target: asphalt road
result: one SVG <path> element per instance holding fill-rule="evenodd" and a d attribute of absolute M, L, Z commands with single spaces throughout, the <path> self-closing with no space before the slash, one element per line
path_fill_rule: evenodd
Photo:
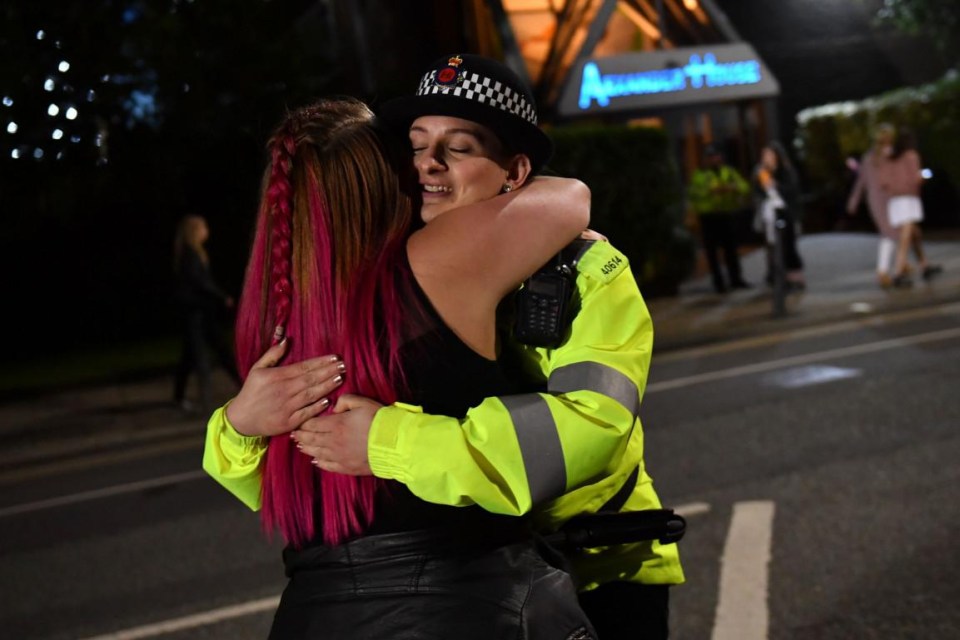
<path fill-rule="evenodd" d="M 688 582 L 672 592 L 673 639 L 734 639 L 960 638 L 960 566 L 958 482 L 960 478 L 960 303 L 929 308 L 655 355 L 642 414 L 647 437 L 647 461 L 664 502 L 688 515 L 688 532 L 680 547 Z M 0 637 L 37 639 L 144 638 L 262 639 L 266 635 L 276 598 L 284 583 L 277 544 L 264 541 L 254 516 L 198 471 L 202 439 L 199 434 L 109 453 L 90 454 L 0 475 Z"/>
<path fill-rule="evenodd" d="M 656 357 L 642 411 L 648 442 L 647 460 L 663 499 L 670 504 L 698 504 L 701 515 L 691 516 L 681 551 L 689 583 L 674 590 L 672 620 L 676 638 L 799 639 L 960 638 L 960 613 L 954 605 L 960 595 L 959 501 L 960 407 L 957 388 L 960 372 L 960 307 L 952 305 L 871 320 L 869 324 L 850 322 Z M 748 549 L 736 548 L 736 535 L 747 541 Z"/>

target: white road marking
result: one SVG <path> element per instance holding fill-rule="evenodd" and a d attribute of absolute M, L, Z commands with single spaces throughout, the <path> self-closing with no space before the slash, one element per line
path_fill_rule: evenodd
<path fill-rule="evenodd" d="M 934 317 L 950 316 L 960 313 L 960 303 L 950 303 L 942 305 L 903 311 L 876 316 L 784 331 L 725 341 L 700 347 L 692 347 L 660 354 L 654 349 L 654 360 L 661 363 L 694 359 L 706 356 L 739 351 L 746 349 L 817 337 L 858 330 L 867 327 L 884 327 Z"/>
<path fill-rule="evenodd" d="M 26 480 L 59 476 L 66 472 L 79 471 L 122 462 L 127 462 L 160 455 L 194 449 L 204 441 L 202 435 L 149 445 L 134 445 L 129 449 L 98 454 L 93 454 L 70 460 L 61 460 L 29 468 L 0 472 L 0 487 L 24 482 Z"/>
<path fill-rule="evenodd" d="M 17 505 L 0 509 L 0 518 L 56 507 L 79 503 L 97 499 L 141 491 L 199 479 L 208 476 L 202 469 L 189 472 L 114 486 Z"/>
<path fill-rule="evenodd" d="M 768 636 L 769 615 L 768 610 L 768 567 L 771 555 L 772 528 L 774 512 L 774 503 L 769 501 L 736 502 L 721 561 L 721 574 L 712 640 L 766 640 Z"/>
<path fill-rule="evenodd" d="M 787 367 L 814 363 L 821 361 L 841 358 L 960 337 L 960 327 L 916 335 L 892 339 L 811 353 L 751 364 L 648 384 L 646 388 L 646 394 L 686 387 L 707 382 L 733 378 Z"/>
<path fill-rule="evenodd" d="M 83 640 L 137 640 L 185 630 L 217 623 L 226 620 L 276 609 L 280 600 L 280 596 L 274 596 L 237 605 L 233 605 L 206 612 L 146 625 L 88 638 Z"/>
<path fill-rule="evenodd" d="M 861 376 L 863 370 L 822 365 L 808 365 L 774 372 L 765 376 L 761 379 L 762 384 L 792 389 Z"/>
<path fill-rule="evenodd" d="M 677 506 L 674 508 L 674 512 L 686 518 L 704 514 L 710 512 L 710 505 L 702 502 L 696 502 Z"/>

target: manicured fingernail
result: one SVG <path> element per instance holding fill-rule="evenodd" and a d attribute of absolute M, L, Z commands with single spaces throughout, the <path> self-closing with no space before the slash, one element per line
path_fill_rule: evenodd
<path fill-rule="evenodd" d="M 346 370 L 346 367 L 344 363 L 342 362 L 340 362 L 337 366 L 338 371 L 343 372 L 347 371 Z"/>
<path fill-rule="evenodd" d="M 311 461 L 311 465 L 312 464 L 315 466 L 319 466 L 319 460 L 315 458 L 314 457 Z"/>
<path fill-rule="evenodd" d="M 319 403 L 321 407 L 325 407 L 329 405 L 330 402 L 328 398 L 322 398 Z"/>
<path fill-rule="evenodd" d="M 332 362 L 338 362 L 340 359 L 338 355 L 332 355 L 334 356 L 330 356 L 329 361 Z"/>
<path fill-rule="evenodd" d="M 335 383 L 333 384 L 338 384 L 342 383 L 343 379 L 343 375 L 338 374 L 331 380 Z"/>

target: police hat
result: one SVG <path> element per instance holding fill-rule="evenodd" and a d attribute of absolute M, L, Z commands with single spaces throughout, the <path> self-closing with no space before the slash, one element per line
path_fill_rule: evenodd
<path fill-rule="evenodd" d="M 494 59 L 472 54 L 456 54 L 441 58 L 433 63 L 422 77 L 415 95 L 396 98 L 385 103 L 380 112 L 381 118 L 391 125 L 406 130 L 415 119 L 422 116 L 447 116 L 460 118 L 481 124 L 492 130 L 508 148 L 529 156 L 535 173 L 548 161 L 553 151 L 552 141 L 537 125 L 536 106 L 531 89 L 508 67 Z"/>

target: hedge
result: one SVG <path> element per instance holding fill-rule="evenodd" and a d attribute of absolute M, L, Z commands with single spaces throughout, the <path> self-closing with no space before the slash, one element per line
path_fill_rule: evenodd
<path fill-rule="evenodd" d="M 591 227 L 607 236 L 629 259 L 635 276 L 645 297 L 675 294 L 680 282 L 689 276 L 693 269 L 695 253 L 694 241 L 683 224 L 682 186 L 666 133 L 660 129 L 619 125 L 571 125 L 552 129 L 549 133 L 555 144 L 555 154 L 549 165 L 549 172 L 581 179 L 590 187 L 592 195 Z"/>
<path fill-rule="evenodd" d="M 795 144 L 809 183 L 818 187 L 812 210 L 822 216 L 843 207 L 850 184 L 845 164 L 847 157 L 858 157 L 870 147 L 873 128 L 880 122 L 888 122 L 897 127 L 909 127 L 916 135 L 924 165 L 932 170 L 933 177 L 924 186 L 924 202 L 935 223 L 952 225 L 960 224 L 960 212 L 957 205 L 957 190 L 960 185 L 960 153 L 956 150 L 960 137 L 960 71 L 951 70 L 936 82 L 916 87 L 906 87 L 854 102 L 833 103 L 803 110 L 797 116 L 798 126 Z"/>

